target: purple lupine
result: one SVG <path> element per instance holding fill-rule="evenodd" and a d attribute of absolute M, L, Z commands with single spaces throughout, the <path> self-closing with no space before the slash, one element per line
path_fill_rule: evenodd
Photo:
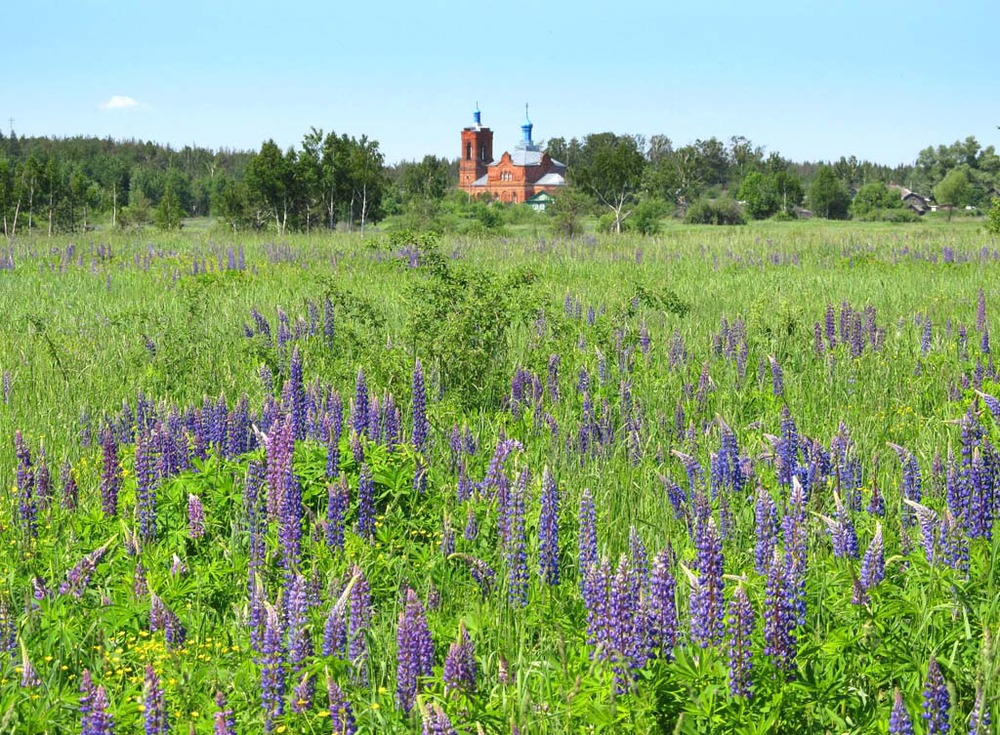
<path fill-rule="evenodd" d="M 456 488 L 456 499 L 461 503 L 471 498 L 473 491 L 473 485 L 468 476 L 465 460 L 463 459 L 458 461 L 458 478 Z"/>
<path fill-rule="evenodd" d="M 362 368 L 359 368 L 356 380 L 355 395 L 351 408 L 351 426 L 354 432 L 359 435 L 364 433 L 367 428 L 368 409 L 369 395 L 365 376 Z"/>
<path fill-rule="evenodd" d="M 611 579 L 608 614 L 609 629 L 609 651 L 612 663 L 615 685 L 618 692 L 627 691 L 632 685 L 634 671 L 645 664 L 648 648 L 645 635 L 645 620 L 641 613 L 640 600 L 642 591 L 635 586 L 635 579 L 628 555 L 622 554 L 614 575 Z"/>
<path fill-rule="evenodd" d="M 449 718 L 441 706 L 436 702 L 426 707 L 421 706 L 421 714 L 422 720 L 421 735 L 456 735 L 456 731 Z"/>
<path fill-rule="evenodd" d="M 861 563 L 860 582 L 863 589 L 867 591 L 877 586 L 884 580 L 885 572 L 884 543 L 881 523 L 877 522 L 875 533 L 865 553 Z"/>
<path fill-rule="evenodd" d="M 610 587 L 612 575 L 609 562 L 605 559 L 590 566 L 583 581 L 582 596 L 587 612 L 587 642 L 595 648 L 595 652 L 602 660 L 611 656 L 611 630 L 612 626 L 610 604 Z"/>
<path fill-rule="evenodd" d="M 460 621 L 458 639 L 450 644 L 448 653 L 445 659 L 443 674 L 443 678 L 445 685 L 445 691 L 461 691 L 467 694 L 475 694 L 477 683 L 477 671 L 474 645 L 464 624 Z"/>
<path fill-rule="evenodd" d="M 986 328 L 986 302 L 984 290 L 980 288 L 977 295 L 977 303 L 975 327 L 977 331 L 984 332 Z"/>
<path fill-rule="evenodd" d="M 31 660 L 25 654 L 22 658 L 20 688 L 33 688 L 41 685 L 41 680 Z"/>
<path fill-rule="evenodd" d="M 311 707 L 314 694 L 314 682 L 309 672 L 303 672 L 296 685 L 293 689 L 291 697 L 291 711 L 297 714 L 303 714 L 309 711 Z"/>
<path fill-rule="evenodd" d="M 589 488 L 585 488 L 582 492 L 579 509 L 578 544 L 578 567 L 581 590 L 583 589 L 589 568 L 598 562 L 596 523 L 596 512 L 592 495 Z"/>
<path fill-rule="evenodd" d="M 467 516 L 466 523 L 463 534 L 464 539 L 468 541 L 474 541 L 478 536 L 479 529 L 475 510 L 472 504 L 469 504 L 467 510 Z"/>
<path fill-rule="evenodd" d="M 107 549 L 102 546 L 85 556 L 71 569 L 67 573 L 66 579 L 59 588 L 59 595 L 71 594 L 77 599 L 81 598 L 87 587 L 94 570 Z"/>
<path fill-rule="evenodd" d="M 764 655 L 770 659 L 778 670 L 784 672 L 789 679 L 793 676 L 797 643 L 794 630 L 797 625 L 794 592 L 787 588 L 787 566 L 782 559 L 780 553 L 776 548 L 767 576 L 763 617 Z"/>
<path fill-rule="evenodd" d="M 214 713 L 213 718 L 214 722 L 213 735 L 236 735 L 236 725 L 233 710 L 227 706 L 226 696 L 222 691 L 218 691 L 215 696 L 216 711 Z"/>
<path fill-rule="evenodd" d="M 456 554 L 452 557 L 464 562 L 469 570 L 472 577 L 479 587 L 483 597 L 487 597 L 491 593 L 496 581 L 496 571 L 481 559 L 472 556 L 468 554 Z"/>
<path fill-rule="evenodd" d="M 799 448 L 797 428 L 787 405 L 782 407 L 781 434 L 777 447 L 777 471 L 779 483 L 785 486 L 791 486 L 792 478 L 796 475 L 798 468 L 798 458 Z"/>
<path fill-rule="evenodd" d="M 922 716 L 926 723 L 928 735 L 936 735 L 946 733 L 950 730 L 949 718 L 951 705 L 950 696 L 943 675 L 936 659 L 932 656 L 929 663 L 927 677 L 925 681 L 923 693 L 923 712 Z"/>
<path fill-rule="evenodd" d="M 326 435 L 327 441 L 327 450 L 326 473 L 327 478 L 331 480 L 340 475 L 340 430 L 342 427 L 342 420 L 340 421 L 331 421 L 328 431 Z"/>
<path fill-rule="evenodd" d="M 540 574 L 545 583 L 553 586 L 558 585 L 560 580 L 559 569 L 559 536 L 558 521 L 560 501 L 557 485 L 548 467 L 544 467 L 542 479 L 541 507 L 539 525 L 539 558 Z"/>
<path fill-rule="evenodd" d="M 194 494 L 189 494 L 187 507 L 188 513 L 188 536 L 192 539 L 199 539 L 203 537 L 205 532 L 205 524 L 204 509 L 200 497 Z"/>
<path fill-rule="evenodd" d="M 677 629 L 676 582 L 671 571 L 672 563 L 672 554 L 670 548 L 665 548 L 654 559 L 651 573 L 648 593 L 644 600 L 649 658 L 673 659 L 673 649 L 676 641 Z"/>
<path fill-rule="evenodd" d="M 35 488 L 35 477 L 32 465 L 30 451 L 19 429 L 15 434 L 14 440 L 16 457 L 18 461 L 17 476 L 18 510 L 18 518 L 22 531 L 27 539 L 37 536 L 37 518 L 38 510 L 34 492 Z"/>
<path fill-rule="evenodd" d="M 294 574 L 286 591 L 287 618 L 286 623 L 286 642 L 290 672 L 294 676 L 302 673 L 307 661 L 313 654 L 313 645 L 308 626 L 309 603 L 308 598 L 308 581 L 300 574 Z M 298 692 L 299 696 L 293 699 L 305 699 L 310 703 L 313 695 L 308 683 L 303 690 Z"/>
<path fill-rule="evenodd" d="M 897 689 L 894 694 L 894 702 L 889 721 L 888 731 L 890 735 L 914 735 L 913 725 L 909 714 L 906 708 L 901 692 Z"/>
<path fill-rule="evenodd" d="M 777 508 L 770 494 L 761 484 L 757 490 L 757 497 L 755 505 L 755 530 L 756 534 L 755 551 L 755 568 L 758 574 L 766 575 L 772 560 L 777 541 Z"/>
<path fill-rule="evenodd" d="M 547 376 L 547 391 L 551 402 L 556 403 L 560 400 L 559 383 L 559 377 L 560 357 L 558 353 L 552 353 L 548 359 Z"/>
<path fill-rule="evenodd" d="M 959 526 L 954 517 L 949 511 L 945 510 L 942 515 L 941 521 L 938 530 L 938 547 L 940 551 L 940 560 L 949 567 L 957 571 L 963 575 L 967 575 L 969 563 L 969 543 L 968 538 Z"/>
<path fill-rule="evenodd" d="M 697 555 L 695 566 L 698 572 L 690 597 L 692 639 L 703 648 L 721 643 L 724 632 L 723 568 L 724 564 L 721 542 L 714 519 L 710 516 L 706 522 L 700 523 L 696 531 L 695 540 Z"/>
<path fill-rule="evenodd" d="M 751 697 L 752 652 L 750 639 L 754 628 L 754 613 L 743 586 L 738 585 L 729 606 L 727 619 L 729 639 L 728 653 L 729 669 L 729 688 L 733 696 Z"/>
<path fill-rule="evenodd" d="M 443 520 L 442 535 L 439 547 L 441 554 L 446 558 L 455 552 L 455 532 L 451 525 L 450 517 L 446 515 Z"/>
<path fill-rule="evenodd" d="M 293 349 L 290 360 L 288 381 L 291 401 L 285 408 L 290 411 L 292 422 L 292 432 L 295 440 L 303 440 L 306 436 L 306 423 L 307 403 L 304 385 L 302 358 L 297 345 Z"/>
<path fill-rule="evenodd" d="M 415 591 L 408 589 L 404 610 L 400 612 L 397 634 L 397 677 L 396 700 L 398 705 L 405 713 L 409 713 L 415 704 L 419 685 L 419 677 L 431 676 L 434 656 L 433 644 L 424 609 Z"/>
<path fill-rule="evenodd" d="M 301 484 L 297 477 L 291 475 L 281 499 L 281 504 L 279 512 L 279 539 L 282 552 L 282 562 L 285 570 L 290 571 L 298 567 L 301 555 L 302 528 L 304 513 Z"/>
<path fill-rule="evenodd" d="M 357 729 L 352 707 L 346 696 L 340 687 L 332 678 L 327 677 L 327 688 L 332 731 L 333 735 L 355 735 Z"/>
<path fill-rule="evenodd" d="M 271 426 L 266 445 L 267 516 L 269 520 L 277 520 L 281 511 L 284 496 L 293 474 L 292 468 L 294 445 L 291 415 L 277 416 Z"/>
<path fill-rule="evenodd" d="M 283 714 L 284 708 L 285 678 L 285 653 L 278 613 L 272 606 L 266 605 L 262 652 L 258 663 L 261 670 L 261 701 L 265 722 L 265 732 L 270 733 L 274 728 L 275 720 Z"/>
<path fill-rule="evenodd" d="M 328 485 L 325 533 L 327 545 L 332 550 L 342 550 L 344 546 L 344 538 L 345 518 L 350 500 L 350 495 L 347 483 L 346 476 L 342 475 L 337 483 L 332 482 Z"/>
<path fill-rule="evenodd" d="M 136 501 L 140 524 L 139 537 L 146 544 L 155 538 L 157 531 L 157 490 L 158 480 L 154 466 L 154 438 L 141 433 L 136 437 L 134 468 L 136 480 Z"/>
<path fill-rule="evenodd" d="M 367 464 L 361 464 L 359 469 L 358 490 L 358 512 L 357 529 L 358 535 L 367 540 L 374 538 L 375 526 L 374 481 L 371 470 Z"/>
<path fill-rule="evenodd" d="M 72 511 L 76 509 L 78 501 L 78 486 L 71 466 L 68 461 L 64 461 L 60 467 L 60 481 L 62 488 L 61 499 L 61 503 L 63 510 Z"/>
<path fill-rule="evenodd" d="M 87 706 L 87 713 L 83 716 L 81 731 L 82 735 L 114 735 L 114 717 L 108 712 L 109 702 L 104 686 L 98 686 L 89 692 L 81 694 L 81 712 L 84 708 L 84 697 L 88 699 Z"/>
<path fill-rule="evenodd" d="M 426 451 L 430 427 L 426 412 L 426 393 L 423 368 L 420 359 L 416 358 L 412 378 L 412 416 L 413 422 L 412 443 L 415 450 L 422 453 Z"/>
<path fill-rule="evenodd" d="M 783 397 L 784 393 L 784 387 L 783 372 L 777 361 L 772 357 L 768 355 L 768 360 L 770 361 L 770 365 L 772 380 L 772 394 L 776 397 Z"/>
<path fill-rule="evenodd" d="M 984 691 L 982 687 L 978 687 L 970 717 L 969 728 L 969 735 L 990 735 L 991 731 L 991 715 L 989 707 L 984 695 Z"/>
<path fill-rule="evenodd" d="M 522 472 L 518 482 L 510 494 L 508 508 L 509 535 L 505 547 L 509 602 L 513 605 L 524 607 L 528 601 L 528 583 L 529 579 L 525 533 L 525 496 L 527 492 L 528 471 L 526 467 Z"/>
<path fill-rule="evenodd" d="M 170 731 L 165 692 L 159 678 L 151 664 L 147 664 L 145 670 L 144 717 L 144 726 L 146 735 L 166 735 Z"/>
<path fill-rule="evenodd" d="M 782 520 L 782 528 L 785 544 L 787 572 L 786 583 L 789 587 L 792 605 L 795 612 L 796 624 L 801 625 L 805 623 L 806 604 L 805 599 L 805 580 L 807 561 L 807 543 L 806 504 L 805 491 L 798 478 L 794 478 L 786 512 Z"/>
<path fill-rule="evenodd" d="M 328 657 L 332 656 L 343 660 L 347 654 L 347 633 L 345 609 L 343 600 L 338 600 L 331 607 L 325 622 L 322 649 L 323 656 Z"/>
<path fill-rule="evenodd" d="M 364 684 L 368 682 L 367 661 L 368 655 L 366 639 L 366 634 L 372 619 L 372 602 L 369 584 L 362 570 L 355 565 L 351 569 L 351 576 L 355 579 L 348 598 L 348 655 L 352 668 L 355 681 Z"/>
<path fill-rule="evenodd" d="M 51 478 L 44 447 L 40 447 L 37 468 L 35 475 L 36 495 L 39 509 L 43 511 L 48 508 L 50 502 L 52 497 Z"/>

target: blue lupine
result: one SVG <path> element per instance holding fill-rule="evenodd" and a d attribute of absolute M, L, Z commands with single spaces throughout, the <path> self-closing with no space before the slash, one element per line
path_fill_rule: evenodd
<path fill-rule="evenodd" d="M 76 509 L 78 501 L 78 486 L 71 466 L 68 461 L 64 461 L 60 467 L 60 482 L 62 487 L 61 498 L 61 503 L 63 510 L 72 511 Z"/>
<path fill-rule="evenodd" d="M 416 593 L 410 588 L 407 593 L 404 609 L 400 614 L 397 632 L 397 677 L 396 700 L 398 705 L 405 713 L 409 713 L 415 703 L 420 677 L 429 676 L 432 672 L 434 654 L 433 643 L 423 607 Z"/>
<path fill-rule="evenodd" d="M 227 704 L 226 696 L 222 691 L 218 691 L 215 696 L 216 710 L 213 716 L 214 724 L 213 735 L 236 735 L 236 726 L 233 711 Z"/>
<path fill-rule="evenodd" d="M 343 660 L 347 654 L 347 626 L 344 603 L 338 599 L 331 607 L 325 622 L 322 649 L 323 656 L 328 657 L 332 656 Z"/>
<path fill-rule="evenodd" d="M 906 708 L 900 691 L 897 689 L 894 695 L 894 702 L 890 717 L 888 730 L 890 735 L 914 735 L 913 726 L 908 712 Z"/>
<path fill-rule="evenodd" d="M 721 542 L 714 519 L 710 516 L 706 522 L 699 524 L 696 533 L 695 543 L 697 550 L 695 566 L 698 572 L 696 583 L 693 587 L 690 598 L 692 639 L 702 647 L 717 645 L 722 641 L 724 630 L 723 570 L 724 564 Z"/>
<path fill-rule="evenodd" d="M 340 433 L 338 429 L 338 423 L 342 429 L 342 422 L 331 421 L 326 435 L 327 441 L 326 477 L 331 480 L 339 476 L 341 471 L 340 464 Z"/>
<path fill-rule="evenodd" d="M 355 735 L 357 728 L 352 707 L 340 687 L 332 678 L 327 678 L 327 687 L 332 730 L 333 735 Z"/>
<path fill-rule="evenodd" d="M 676 641 L 677 629 L 676 584 L 672 571 L 672 555 L 668 548 L 661 551 L 654 559 L 650 577 L 649 590 L 644 602 L 649 657 L 670 660 L 673 656 L 673 649 Z"/>
<path fill-rule="evenodd" d="M 445 685 L 445 691 L 461 691 L 467 694 L 475 693 L 477 684 L 477 670 L 474 645 L 464 624 L 460 621 L 458 640 L 451 643 L 444 663 L 443 678 Z"/>
<path fill-rule="evenodd" d="M 192 539 L 198 539 L 205 535 L 205 521 L 204 510 L 200 497 L 194 494 L 189 494 L 187 507 L 188 513 L 188 536 Z"/>
<path fill-rule="evenodd" d="M 348 655 L 353 670 L 355 681 L 366 684 L 368 680 L 367 663 L 368 654 L 366 640 L 366 633 L 371 624 L 372 614 L 372 602 L 369 584 L 364 574 L 360 568 L 354 565 L 351 569 L 351 575 L 355 580 L 348 597 L 348 608 L 349 612 L 348 627 Z"/>
<path fill-rule="evenodd" d="M 772 394 L 776 397 L 782 397 L 784 393 L 784 387 L 783 372 L 777 361 L 773 357 L 768 356 L 770 363 L 772 379 Z"/>
<path fill-rule="evenodd" d="M 463 534 L 464 539 L 468 541 L 474 541 L 478 536 L 479 529 L 475 510 L 472 504 L 469 504 L 467 511 L 467 516 L 465 528 Z"/>
<path fill-rule="evenodd" d="M 342 550 L 344 546 L 344 534 L 345 518 L 350 500 L 346 477 L 342 475 L 337 483 L 331 482 L 328 486 L 327 508 L 326 512 L 325 535 L 327 544 L 330 549 Z"/>
<path fill-rule="evenodd" d="M 582 493 L 579 507 L 578 546 L 578 567 L 581 590 L 583 589 L 589 569 L 598 562 L 596 523 L 596 512 L 590 488 L 585 488 Z"/>
<path fill-rule="evenodd" d="M 144 726 L 146 735 L 165 735 L 170 732 L 165 693 L 159 678 L 151 664 L 147 664 L 145 671 L 144 718 Z"/>
<path fill-rule="evenodd" d="M 525 606 L 528 600 L 528 574 L 525 532 L 525 496 L 527 492 L 528 472 L 526 467 L 522 472 L 517 484 L 510 492 L 508 506 L 508 536 L 505 546 L 505 556 L 508 586 L 508 599 L 512 605 Z"/>
<path fill-rule="evenodd" d="M 610 607 L 610 587 L 612 574 L 607 559 L 589 566 L 583 581 L 582 597 L 587 611 L 587 642 L 595 648 L 599 657 L 605 659 L 610 656 L 610 638 L 612 625 Z"/>
<path fill-rule="evenodd" d="M 782 409 L 781 434 L 777 447 L 777 469 L 779 482 L 785 486 L 791 486 L 792 478 L 796 475 L 798 468 L 798 455 L 799 449 L 797 428 L 786 404 Z"/>
<path fill-rule="evenodd" d="M 439 703 L 434 703 L 429 706 L 421 708 L 422 723 L 421 730 L 421 735 L 456 735 L 456 731 L 449 718 Z"/>
<path fill-rule="evenodd" d="M 455 552 L 455 533 L 450 521 L 450 517 L 446 515 L 443 521 L 441 542 L 439 546 L 441 554 L 446 558 Z"/>
<path fill-rule="evenodd" d="M 970 718 L 968 735 L 990 735 L 991 731 L 991 715 L 989 707 L 984 695 L 984 691 L 982 687 L 978 687 Z"/>
<path fill-rule="evenodd" d="M 777 511 L 776 506 L 769 492 L 762 486 L 758 486 L 755 507 L 755 530 L 756 534 L 755 551 L 755 568 L 759 575 L 766 575 L 772 559 L 777 540 Z"/>
<path fill-rule="evenodd" d="M 923 712 L 922 716 L 926 723 L 928 735 L 936 735 L 947 733 L 950 729 L 949 719 L 951 706 L 949 693 L 936 658 L 931 657 L 929 664 L 923 692 Z"/>
<path fill-rule="evenodd" d="M 640 605 L 641 592 L 636 586 L 628 556 L 623 554 L 610 584 L 609 608 L 608 612 L 610 653 L 613 668 L 615 685 L 618 692 L 624 692 L 631 687 L 633 679 L 633 671 L 644 666 L 648 650 L 645 634 L 645 621 Z"/>
<path fill-rule="evenodd" d="M 14 436 L 15 452 L 18 461 L 17 478 L 18 506 L 18 518 L 22 531 L 27 539 L 37 536 L 37 504 L 34 492 L 35 488 L 35 478 L 31 460 L 30 451 L 19 430 Z"/>
<path fill-rule="evenodd" d="M 81 731 L 82 735 L 113 735 L 115 730 L 113 717 L 108 711 L 109 703 L 104 686 L 98 686 L 86 694 L 81 694 L 81 712 L 84 707 L 84 696 L 89 698 L 87 714 L 83 717 Z"/>
<path fill-rule="evenodd" d="M 754 613 L 743 586 L 739 585 L 735 590 L 733 598 L 730 602 L 727 621 L 729 638 L 728 654 L 729 668 L 729 691 L 735 696 L 751 697 L 752 652 L 750 639 L 754 628 Z"/>
<path fill-rule="evenodd" d="M 539 557 L 540 574 L 545 583 L 552 585 L 558 585 L 560 580 L 559 569 L 559 531 L 558 526 L 560 501 L 558 489 L 555 481 L 549 469 L 545 467 L 542 478 L 541 509 L 539 523 Z"/>
<path fill-rule="evenodd" d="M 35 473 L 35 486 L 39 509 L 44 511 L 48 506 L 52 497 L 52 493 L 50 472 L 47 463 L 45 450 L 42 446 L 39 451 L 37 470 Z"/>
<path fill-rule="evenodd" d="M 265 721 L 265 732 L 271 732 L 274 728 L 275 720 L 283 714 L 285 686 L 285 654 L 278 615 L 274 608 L 268 604 L 266 609 L 263 644 L 259 665 L 261 669 L 261 700 Z"/>
<path fill-rule="evenodd" d="M 351 408 L 351 427 L 356 434 L 363 434 L 367 428 L 369 396 L 365 376 L 362 368 L 359 368 L 356 381 L 355 396 Z"/>
<path fill-rule="evenodd" d="M 908 500 L 918 504 L 922 500 L 922 482 L 919 464 L 913 454 L 903 447 L 893 444 L 889 446 L 896 452 L 902 466 L 902 472 L 901 495 L 904 501 Z M 913 514 L 905 502 L 902 511 L 904 526 L 909 527 L 913 522 Z"/>
<path fill-rule="evenodd" d="M 551 402 L 555 403 L 560 400 L 559 383 L 559 377 L 560 357 L 556 352 L 550 355 L 548 362 L 547 381 L 547 391 Z"/>
<path fill-rule="evenodd" d="M 412 379 L 412 410 L 413 424 L 412 441 L 414 449 L 418 452 L 426 452 L 430 426 L 426 412 L 426 394 L 423 369 L 418 357 L 415 362 Z"/>
<path fill-rule="evenodd" d="M 884 580 L 885 572 L 884 545 L 881 523 L 876 523 L 875 533 L 865 553 L 861 563 L 860 581 L 863 589 L 867 591 L 877 586 Z"/>
<path fill-rule="evenodd" d="M 358 510 L 357 533 L 363 538 L 370 540 L 374 537 L 375 527 L 374 482 L 371 471 L 367 464 L 362 464 L 359 471 L 358 492 Z"/>
<path fill-rule="evenodd" d="M 767 576 L 763 617 L 764 655 L 770 659 L 778 670 L 784 672 L 789 679 L 793 674 L 797 643 L 794 631 L 797 624 L 794 600 L 787 584 L 787 564 L 783 562 L 779 551 L 776 549 Z"/>

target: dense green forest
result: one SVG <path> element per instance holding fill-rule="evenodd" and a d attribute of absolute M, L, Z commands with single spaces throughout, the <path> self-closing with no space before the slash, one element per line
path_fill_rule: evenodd
<path fill-rule="evenodd" d="M 49 234 L 86 230 L 98 222 L 118 229 L 154 224 L 166 229 L 180 228 L 183 218 L 211 216 L 232 230 L 311 231 L 317 229 L 361 229 L 388 216 L 399 216 L 405 224 L 439 223 L 441 206 L 456 182 L 456 162 L 434 156 L 387 166 L 378 141 L 311 128 L 298 145 L 285 150 L 269 139 L 257 151 L 211 150 L 191 145 L 178 149 L 152 142 L 86 137 L 59 138 L 0 135 L 0 210 L 6 237 L 31 231 Z M 677 212 L 694 222 L 726 223 L 750 218 L 791 217 L 803 205 L 828 218 L 899 219 L 903 204 L 898 193 L 885 185 L 903 186 L 952 208 L 985 207 L 1000 188 L 1000 159 L 993 146 L 983 147 L 974 137 L 921 150 L 913 165 L 888 166 L 845 156 L 834 162 L 794 162 L 739 135 L 724 141 L 714 137 L 676 147 L 666 135 L 638 136 L 598 133 L 575 139 L 552 138 L 545 147 L 552 157 L 567 164 L 571 185 L 561 209 L 603 215 L 605 226 L 618 231 L 627 226 L 643 231 L 661 217 Z"/>

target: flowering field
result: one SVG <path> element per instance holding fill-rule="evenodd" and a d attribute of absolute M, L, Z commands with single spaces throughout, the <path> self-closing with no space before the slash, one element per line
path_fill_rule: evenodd
<path fill-rule="evenodd" d="M 1000 396 L 992 338 L 1000 323 L 1000 250 L 972 226 L 892 228 L 809 224 L 728 231 L 679 230 L 661 239 L 459 241 L 412 236 L 226 242 L 177 237 L 19 241 L 0 251 L 0 482 L 0 732 L 35 733 L 597 733 L 988 733 L 1000 699 L 996 638 L 1000 628 L 1000 544 L 992 529 L 1000 513 Z"/>

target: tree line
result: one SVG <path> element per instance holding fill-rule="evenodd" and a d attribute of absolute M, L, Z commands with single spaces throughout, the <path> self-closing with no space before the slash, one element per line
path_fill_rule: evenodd
<path fill-rule="evenodd" d="M 457 181 L 457 162 L 429 155 L 418 161 L 387 165 L 377 140 L 310 128 L 298 145 L 284 149 L 269 139 L 257 151 L 217 150 L 188 146 L 178 149 L 150 142 L 87 137 L 51 138 L 0 134 L 0 214 L 5 236 L 31 231 L 47 233 L 87 230 L 98 218 L 114 227 L 136 227 L 153 223 L 165 228 L 179 227 L 183 218 L 211 215 L 234 230 L 307 231 L 338 228 L 361 230 L 391 214 L 413 224 L 432 221 Z M 987 206 L 1000 187 L 1000 159 L 993 146 L 982 147 L 974 137 L 921 150 L 913 165 L 887 166 L 847 156 L 831 162 L 795 162 L 737 135 L 726 141 L 713 137 L 678 146 L 667 135 L 640 136 L 603 132 L 576 139 L 552 138 L 545 149 L 553 158 L 567 164 L 570 187 L 562 196 L 564 209 L 595 207 L 606 213 L 608 229 L 640 226 L 672 212 L 712 221 L 729 221 L 729 217 L 790 217 L 803 206 L 824 217 L 892 218 L 903 205 L 898 192 L 885 185 L 899 184 L 950 207 Z"/>

